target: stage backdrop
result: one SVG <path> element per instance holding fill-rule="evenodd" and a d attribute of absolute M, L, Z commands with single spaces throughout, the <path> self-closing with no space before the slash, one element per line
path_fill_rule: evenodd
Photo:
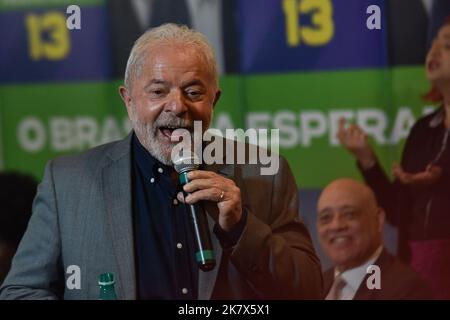
<path fill-rule="evenodd" d="M 421 60 L 416 64 L 393 64 L 390 43 L 395 43 L 395 20 L 408 12 L 394 12 L 389 3 L 382 0 L 341 0 L 255 0 L 230 1 L 209 0 L 201 2 L 217 19 L 195 23 L 191 0 L 191 24 L 210 36 L 220 57 L 222 97 L 215 109 L 214 127 L 224 130 L 228 128 L 280 128 L 280 153 L 286 157 L 294 173 L 301 195 L 302 213 L 314 235 L 315 203 L 320 189 L 331 180 L 344 176 L 360 178 L 353 159 L 339 144 L 335 136 L 339 117 L 343 116 L 363 127 L 369 134 L 383 165 L 390 172 L 391 163 L 400 159 L 403 144 L 411 126 L 417 118 L 434 107 L 420 101 L 420 95 L 428 89 Z M 124 61 L 137 32 L 124 33 L 138 15 L 125 14 L 125 10 L 133 9 L 129 1 L 75 0 L 0 0 L 0 164 L 3 169 L 28 172 L 40 178 L 47 161 L 60 155 L 75 153 L 94 146 L 124 137 L 130 129 L 125 110 L 118 93 Z M 75 3 L 80 9 L 80 29 L 68 29 L 68 22 L 74 22 L 73 12 L 67 9 Z M 376 8 L 380 8 L 379 29 L 368 28 L 377 23 Z M 118 39 L 125 39 L 126 47 L 118 45 Z M 395 241 L 393 235 L 388 242 L 394 249 Z M 369 5 L 376 9 L 367 13 Z M 141 31 L 146 28 L 141 22 Z"/>

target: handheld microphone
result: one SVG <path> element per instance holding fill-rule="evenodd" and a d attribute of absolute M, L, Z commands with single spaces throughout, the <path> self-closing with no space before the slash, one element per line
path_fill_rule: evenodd
<path fill-rule="evenodd" d="M 216 263 L 207 220 L 206 214 L 202 204 L 198 202 L 194 204 L 186 204 L 190 215 L 194 234 L 194 239 L 196 246 L 196 250 L 195 257 L 199 267 L 203 271 L 210 271 L 215 267 Z M 180 156 L 173 160 L 174 167 L 179 175 L 179 181 L 182 186 L 189 182 L 187 175 L 190 171 L 197 170 L 199 161 L 195 153 L 188 153 L 188 155 Z M 184 198 L 190 194 L 183 190 Z"/>

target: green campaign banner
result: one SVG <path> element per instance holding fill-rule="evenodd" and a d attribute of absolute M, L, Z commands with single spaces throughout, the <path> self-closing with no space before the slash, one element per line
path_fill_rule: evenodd
<path fill-rule="evenodd" d="M 205 34 L 215 50 L 220 74 L 221 98 L 214 110 L 213 127 L 224 132 L 228 129 L 279 129 L 279 140 L 275 147 L 288 161 L 298 185 L 300 197 L 300 210 L 315 240 L 315 205 L 321 189 L 332 180 L 341 177 L 361 178 L 353 157 L 341 147 L 335 135 L 340 117 L 359 125 L 366 132 L 386 172 L 390 175 L 392 163 L 400 160 L 404 143 L 415 120 L 437 108 L 420 97 L 430 89 L 424 70 L 425 55 L 438 27 L 450 10 L 427 10 L 422 4 L 412 7 L 408 1 L 377 0 L 210 0 L 186 2 L 182 14 L 184 23 Z M 56 157 L 79 152 L 126 136 L 131 130 L 125 107 L 118 93 L 131 47 L 135 40 L 148 29 L 165 22 L 173 22 L 167 12 L 161 11 L 154 1 L 88 0 L 0 0 L 0 170 L 19 170 L 41 179 L 46 162 Z M 386 243 L 395 253 L 395 240 L 393 235 Z M 419 21 L 416 16 L 428 17 Z"/>
<path fill-rule="evenodd" d="M 196 25 L 216 46 L 218 42 L 211 29 L 222 32 L 222 42 L 216 47 L 221 71 L 220 83 L 223 94 L 215 109 L 213 127 L 223 130 L 234 128 L 279 129 L 279 151 L 290 163 L 300 190 L 318 190 L 331 180 L 341 176 L 359 177 L 353 158 L 341 148 L 336 138 L 337 124 L 341 116 L 361 126 L 368 134 L 384 167 L 390 172 L 391 163 L 399 160 L 405 138 L 416 119 L 435 108 L 419 99 L 429 88 L 420 63 L 408 65 L 391 61 L 392 52 L 387 42 L 393 28 L 387 28 L 386 16 L 392 8 L 385 1 L 349 0 L 345 7 L 339 1 L 325 0 L 319 1 L 303 0 L 263 1 L 243 1 L 212 1 L 211 13 L 224 15 L 220 22 L 208 20 L 208 24 L 192 14 L 193 7 L 189 7 L 192 22 L 197 18 Z M 0 144 L 2 169 L 28 172 L 39 178 L 47 161 L 60 155 L 76 153 L 91 147 L 124 137 L 131 129 L 124 106 L 118 94 L 118 88 L 122 83 L 125 62 L 130 48 L 123 47 L 124 43 L 131 43 L 150 25 L 157 8 L 148 7 L 153 11 L 145 26 L 137 14 L 137 8 L 128 2 L 91 0 L 75 1 L 37 0 L 0 0 L 0 39 L 2 47 L 0 54 Z M 79 8 L 79 29 L 69 27 L 76 11 L 65 11 L 73 4 Z M 381 11 L 377 28 L 367 11 L 375 6 Z M 125 34 L 123 26 L 134 24 L 138 34 Z M 234 19 L 227 19 L 232 12 Z"/>
<path fill-rule="evenodd" d="M 382 70 L 367 70 L 328 72 L 255 75 L 243 76 L 223 76 L 220 83 L 223 95 L 215 109 L 213 127 L 224 131 L 230 128 L 257 128 L 279 129 L 279 152 L 288 159 L 300 188 L 319 188 L 331 180 L 341 176 L 358 176 L 353 159 L 340 146 L 335 135 L 339 118 L 343 117 L 361 126 L 369 135 L 384 166 L 388 169 L 393 161 L 398 161 L 404 141 L 417 117 L 431 111 L 435 107 L 423 103 L 418 93 L 424 92 L 429 88 L 421 66 Z M 3 162 L 4 169 L 15 169 L 30 172 L 39 177 L 47 160 L 63 154 L 73 153 L 123 137 L 131 130 L 125 107 L 118 94 L 119 81 L 51 84 L 15 85 L 2 86 L 0 90 L 2 111 L 1 115 Z M 387 80 L 391 86 L 386 88 Z"/>

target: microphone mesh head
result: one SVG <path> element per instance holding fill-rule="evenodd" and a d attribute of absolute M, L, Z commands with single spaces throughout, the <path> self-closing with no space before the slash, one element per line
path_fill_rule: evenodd
<path fill-rule="evenodd" d="M 172 160 L 174 167 L 174 168 L 178 173 L 182 173 L 188 171 L 196 170 L 199 167 L 200 161 L 197 155 L 193 152 L 183 152 L 183 154 L 181 155 L 175 155 Z"/>

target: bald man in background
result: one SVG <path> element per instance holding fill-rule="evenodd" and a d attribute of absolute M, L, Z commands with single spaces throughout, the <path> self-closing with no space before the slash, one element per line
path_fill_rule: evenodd
<path fill-rule="evenodd" d="M 378 206 L 373 192 L 369 187 L 355 180 L 349 179 L 340 179 L 334 181 L 324 188 L 318 202 L 318 210 L 317 227 L 320 243 L 324 251 L 336 266 L 324 272 L 324 296 L 326 300 L 390 300 L 431 299 L 429 289 L 423 281 L 411 268 L 389 253 L 383 245 L 383 229 L 385 217 L 384 210 Z M 376 284 L 377 270 L 372 265 L 379 267 L 379 289 Z"/>

